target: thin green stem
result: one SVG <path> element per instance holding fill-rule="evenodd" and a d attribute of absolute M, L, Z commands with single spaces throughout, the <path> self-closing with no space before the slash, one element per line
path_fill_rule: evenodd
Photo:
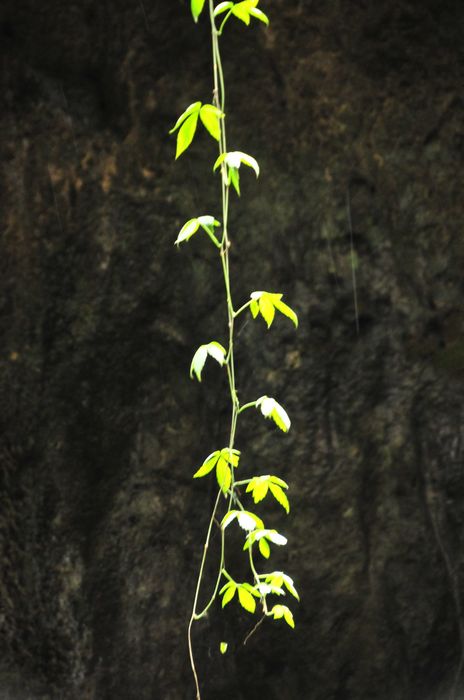
<path fill-rule="evenodd" d="M 250 306 L 253 300 L 250 300 L 247 302 L 241 307 L 236 311 L 234 311 L 234 318 L 236 318 L 236 317 Z"/>
<path fill-rule="evenodd" d="M 230 243 L 228 235 L 229 187 L 224 175 L 227 168 L 223 162 L 221 169 L 221 187 L 223 234 L 219 247 L 226 294 L 229 337 L 229 346 L 226 361 L 227 372 L 231 401 L 231 417 L 229 437 L 229 450 L 233 449 L 234 445 L 239 407 L 235 382 L 234 341 L 234 311 L 231 292 L 230 279 L 229 253 Z M 192 627 L 194 621 L 204 616 L 216 598 L 222 574 L 229 578 L 224 566 L 225 554 L 224 529 L 221 533 L 221 550 L 219 571 L 211 598 L 200 614 L 196 611 L 199 597 L 213 524 L 215 520 L 221 494 L 219 490 L 210 520 L 205 541 L 197 582 L 190 620 L 188 628 L 188 641 L 190 660 L 196 687 L 197 700 L 201 700 L 199 682 L 193 653 L 192 636 Z M 219 34 L 215 24 L 213 0 L 209 0 L 209 9 L 212 38 L 214 93 L 214 101 L 216 106 L 225 112 L 225 86 L 218 38 Z M 227 152 L 225 121 L 221 120 L 219 147 L 220 156 Z M 234 475 L 232 467 L 232 480 L 229 497 L 229 510 L 234 499 L 235 493 Z M 217 245 L 215 237 L 211 234 L 210 239 Z"/>
<path fill-rule="evenodd" d="M 246 410 L 250 408 L 255 408 L 257 403 L 255 400 L 254 402 L 250 402 L 243 405 L 239 408 L 238 412 L 239 414 Z"/>

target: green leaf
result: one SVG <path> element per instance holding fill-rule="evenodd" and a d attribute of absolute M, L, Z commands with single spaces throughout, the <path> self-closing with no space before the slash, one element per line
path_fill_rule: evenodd
<path fill-rule="evenodd" d="M 274 586 L 279 587 L 283 585 L 287 588 L 288 592 L 292 595 L 298 600 L 300 600 L 299 596 L 294 586 L 293 579 L 282 571 L 275 571 L 270 574 L 266 575 L 266 582 Z"/>
<path fill-rule="evenodd" d="M 254 309 L 258 308 L 266 322 L 269 328 L 274 318 L 274 309 L 279 310 L 284 315 L 291 319 L 295 326 L 298 327 L 298 319 L 296 313 L 287 305 L 281 301 L 282 294 L 278 293 L 272 293 L 264 291 L 256 291 L 251 293 L 250 297 L 255 305 Z M 254 318 L 257 315 L 255 311 Z"/>
<path fill-rule="evenodd" d="M 191 0 L 191 10 L 193 18 L 195 22 L 198 22 L 198 19 L 202 11 L 204 6 L 205 0 Z"/>
<path fill-rule="evenodd" d="M 231 582 L 229 582 L 229 584 L 225 590 L 222 601 L 222 608 L 223 608 L 231 601 L 235 594 L 237 587 L 235 583 Z"/>
<path fill-rule="evenodd" d="M 257 516 L 253 513 L 248 511 L 237 511 L 237 520 L 241 528 L 247 531 L 253 530 L 256 528 L 263 528 L 263 521 Z"/>
<path fill-rule="evenodd" d="M 258 599 L 261 597 L 259 592 L 256 587 L 246 582 L 240 585 Z"/>
<path fill-rule="evenodd" d="M 208 353 L 207 348 L 204 344 L 198 348 L 193 357 L 190 368 L 190 377 L 193 378 L 194 373 L 200 383 L 201 381 L 201 373 L 205 363 Z"/>
<path fill-rule="evenodd" d="M 287 432 L 290 428 L 291 424 L 290 418 L 284 408 L 274 399 L 267 396 L 263 396 L 258 399 L 256 403 L 256 408 L 260 408 L 261 411 L 264 417 L 272 419 L 275 423 L 283 432 Z"/>
<path fill-rule="evenodd" d="M 220 526 L 224 529 L 235 519 L 237 519 L 240 526 L 243 530 L 250 531 L 256 528 L 263 528 L 264 526 L 263 521 L 255 514 L 249 511 L 231 510 L 225 515 Z"/>
<path fill-rule="evenodd" d="M 217 159 L 213 167 L 213 171 L 217 170 L 217 169 L 225 160 L 227 156 L 227 153 L 222 153 Z"/>
<path fill-rule="evenodd" d="M 222 366 L 225 360 L 226 352 L 225 348 L 216 341 L 211 341 L 210 343 L 200 346 L 195 353 L 191 363 L 190 372 L 190 377 L 193 378 L 194 373 L 200 383 L 201 381 L 201 374 L 208 355 L 209 355 L 214 359 Z"/>
<path fill-rule="evenodd" d="M 298 318 L 295 312 L 286 304 L 280 300 L 276 300 L 274 303 L 275 308 L 279 310 L 282 314 L 288 317 L 294 324 L 297 329 L 298 325 Z"/>
<path fill-rule="evenodd" d="M 181 229 L 174 244 L 178 245 L 182 242 L 187 241 L 197 232 L 200 226 L 199 222 L 197 218 L 192 218 L 185 223 Z"/>
<path fill-rule="evenodd" d="M 254 477 L 250 482 L 247 487 L 246 492 L 252 491 L 252 496 L 255 504 L 263 500 L 266 495 L 268 491 L 269 485 L 269 478 L 271 477 L 267 476 Z"/>
<path fill-rule="evenodd" d="M 176 159 L 188 148 L 192 141 L 196 130 L 198 119 L 198 112 L 195 112 L 186 119 L 179 130 L 177 138 Z"/>
<path fill-rule="evenodd" d="M 229 181 L 233 186 L 238 195 L 239 197 L 240 195 L 240 180 L 239 171 L 237 168 L 233 168 L 231 167 L 228 172 L 229 172 Z"/>
<path fill-rule="evenodd" d="M 250 310 L 252 314 L 253 318 L 256 318 L 259 312 L 259 305 L 258 301 L 254 300 L 253 300 L 250 305 Z"/>
<path fill-rule="evenodd" d="M 220 137 L 220 119 L 225 116 L 223 112 L 212 104 L 206 104 L 201 107 L 200 114 L 200 119 L 207 130 L 216 141 L 219 141 Z"/>
<path fill-rule="evenodd" d="M 209 455 L 205 460 L 201 467 L 197 471 L 192 478 L 200 478 L 206 475 L 211 471 L 212 471 L 216 464 L 218 460 L 220 455 L 220 451 L 218 450 Z"/>
<path fill-rule="evenodd" d="M 258 163 L 255 158 L 249 155 L 242 152 L 236 152 L 240 157 L 241 162 L 254 170 L 257 178 L 259 177 L 260 171 Z"/>
<path fill-rule="evenodd" d="M 226 494 L 231 484 L 232 478 L 231 474 L 231 470 L 226 460 L 221 456 L 218 460 L 216 466 L 216 475 L 218 484 L 224 494 Z"/>
<path fill-rule="evenodd" d="M 267 324 L 268 330 L 271 325 L 274 318 L 275 314 L 274 306 L 267 294 L 263 294 L 259 300 L 259 309 L 263 317 Z"/>
<path fill-rule="evenodd" d="M 214 11 L 214 17 L 215 17 L 225 12 L 231 8 L 234 4 L 233 2 L 222 2 L 217 5 L 217 6 Z"/>
<path fill-rule="evenodd" d="M 273 615 L 274 619 L 279 619 L 283 618 L 287 623 L 290 627 L 294 628 L 295 626 L 292 613 L 288 607 L 283 605 L 275 605 L 270 612 L 271 615 Z"/>
<path fill-rule="evenodd" d="M 252 594 L 242 586 L 239 586 L 238 593 L 239 601 L 243 608 L 249 612 L 254 614 L 256 607 L 256 603 L 254 598 Z"/>
<path fill-rule="evenodd" d="M 223 641 L 221 642 L 220 643 L 220 652 L 221 654 L 225 654 L 227 651 L 228 647 L 228 643 Z"/>
<path fill-rule="evenodd" d="M 203 215 L 188 220 L 183 226 L 180 231 L 175 242 L 175 246 L 187 241 L 199 230 L 200 226 L 207 232 L 213 233 L 215 227 L 220 226 L 220 222 L 210 215 Z"/>
<path fill-rule="evenodd" d="M 249 9 L 245 6 L 249 3 L 242 2 L 235 4 L 232 10 L 232 14 L 233 14 L 247 25 L 251 24 L 250 23 L 250 14 Z"/>
<path fill-rule="evenodd" d="M 240 451 L 236 449 L 224 448 L 221 450 L 221 454 L 228 462 L 230 464 L 234 467 L 238 467 L 240 456 Z"/>
<path fill-rule="evenodd" d="M 281 546 L 286 545 L 287 543 L 287 538 L 282 535 L 275 530 L 267 530 L 265 535 L 264 536 L 268 539 L 274 544 Z"/>
<path fill-rule="evenodd" d="M 263 557 L 267 559 L 269 558 L 270 554 L 270 547 L 266 539 L 264 538 L 263 538 L 259 540 L 259 549 Z"/>
<path fill-rule="evenodd" d="M 251 8 L 249 12 L 250 12 L 250 15 L 261 21 L 268 26 L 269 24 L 269 19 L 267 15 L 259 9 L 257 8 Z"/>
<path fill-rule="evenodd" d="M 288 498 L 284 492 L 281 487 L 271 482 L 269 485 L 270 490 L 274 497 L 277 501 L 284 509 L 288 515 L 290 508 Z"/>
<path fill-rule="evenodd" d="M 187 107 L 185 111 L 181 114 L 177 121 L 175 125 L 169 132 L 169 135 L 173 133 L 178 129 L 182 122 L 183 122 L 192 114 L 199 111 L 202 104 L 199 100 L 198 102 L 193 103 Z"/>
<path fill-rule="evenodd" d="M 283 480 L 275 476 L 270 476 L 270 481 L 282 487 L 283 488 L 288 489 L 288 484 Z"/>

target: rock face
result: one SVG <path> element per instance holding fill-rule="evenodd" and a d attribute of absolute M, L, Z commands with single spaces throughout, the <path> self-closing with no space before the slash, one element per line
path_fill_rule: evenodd
<path fill-rule="evenodd" d="M 281 438 L 256 414 L 245 414 L 238 432 L 243 471 L 276 472 L 291 483 L 292 515 L 265 505 L 266 521 L 288 534 L 289 545 L 272 560 L 293 575 L 301 595 L 294 632 L 277 622 L 262 625 L 244 647 L 242 642 L 255 622 L 233 604 L 195 625 L 194 641 L 205 700 L 445 700 L 464 697 L 463 649 L 464 543 L 464 409 L 463 205 L 464 107 L 462 88 L 464 9 L 454 2 L 262 0 L 272 20 L 270 29 L 229 25 L 223 43 L 231 146 L 255 154 L 263 170 L 259 184 L 242 175 L 242 199 L 232 201 L 232 288 L 238 304 L 254 289 L 280 290 L 300 314 L 299 332 L 281 318 L 268 334 L 262 323 L 244 323 L 237 346 L 239 389 L 249 400 L 266 393 L 283 402 L 293 419 L 292 432 Z M 208 366 L 202 385 L 189 382 L 188 367 L 194 348 L 214 337 L 225 340 L 222 282 L 215 253 L 200 239 L 178 252 L 171 243 L 187 217 L 217 209 L 218 179 L 211 174 L 215 145 L 203 137 L 175 164 L 167 132 L 187 104 L 212 94 L 208 23 L 192 24 L 186 1 L 4 0 L 0 9 L 2 54 L 0 258 L 0 548 L 0 697 L 5 700 L 192 700 L 194 693 L 186 647 L 186 628 L 214 486 L 190 480 L 203 457 L 226 440 L 229 411 L 221 370 Z M 241 546 L 237 540 L 227 559 L 240 572 Z M 218 653 L 220 640 L 230 642 L 226 657 Z M 205 600 L 215 575 L 207 570 Z"/>

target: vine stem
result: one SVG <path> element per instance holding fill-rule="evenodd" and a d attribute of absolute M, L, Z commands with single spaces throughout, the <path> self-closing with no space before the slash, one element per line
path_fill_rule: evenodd
<path fill-rule="evenodd" d="M 229 450 L 233 450 L 238 416 L 240 409 L 235 382 L 234 343 L 234 321 L 236 314 L 234 310 L 231 293 L 229 255 L 230 243 L 228 232 L 229 192 L 229 184 L 226 177 L 226 164 L 222 162 L 221 171 L 221 188 L 223 233 L 220 245 L 220 257 L 224 280 L 227 303 L 229 346 L 226 361 L 227 374 L 232 408 L 229 436 Z M 216 598 L 221 578 L 224 572 L 225 556 L 224 529 L 221 527 L 221 549 L 219 570 L 212 596 L 202 612 L 197 614 L 197 608 L 211 537 L 212 529 L 220 503 L 221 489 L 219 489 L 211 515 L 203 548 L 203 552 L 199 569 L 190 619 L 188 627 L 188 644 L 190 661 L 196 688 L 196 700 L 201 700 L 201 694 L 197 670 L 193 651 L 192 632 L 193 623 L 204 616 Z M 214 88 L 213 92 L 215 105 L 223 112 L 225 107 L 225 86 L 219 44 L 219 38 L 224 22 L 218 32 L 215 24 L 213 0 L 208 0 L 211 29 L 212 47 Z M 221 119 L 219 145 L 219 155 L 227 153 L 225 122 Z M 231 466 L 231 484 L 229 488 L 229 511 L 234 497 L 234 481 L 233 466 Z"/>

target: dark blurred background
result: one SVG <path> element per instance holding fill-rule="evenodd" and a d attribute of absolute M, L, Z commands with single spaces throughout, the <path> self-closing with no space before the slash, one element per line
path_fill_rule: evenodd
<path fill-rule="evenodd" d="M 288 570 L 301 593 L 294 632 L 280 622 L 263 624 L 244 646 L 242 642 L 257 620 L 231 603 L 223 614 L 218 606 L 193 630 L 204 700 L 457 700 L 464 697 L 464 424 L 464 335 L 463 278 L 464 252 L 464 7 L 461 2 L 261 0 L 272 26 L 228 24 L 222 44 L 226 79 L 229 147 L 251 153 L 260 161 L 262 177 L 242 173 L 242 198 L 233 198 L 231 216 L 233 294 L 238 307 L 255 288 L 282 292 L 301 317 L 297 334 L 283 316 L 267 332 L 263 323 L 243 323 L 237 344 L 238 384 L 243 401 L 269 393 L 286 406 L 294 425 L 286 437 L 252 411 L 242 416 L 237 445 L 242 451 L 241 475 L 274 472 L 290 482 L 291 516 L 266 501 L 257 510 L 290 539 L 287 547 L 273 555 L 271 568 Z M 186 0 L 3 0 L 0 9 L 1 94 L 0 98 L 0 699 L 8 700 L 194 700 L 194 690 L 187 655 L 186 630 L 205 530 L 215 490 L 212 480 L 191 481 L 204 456 L 226 441 L 229 412 L 224 374 L 210 363 L 201 385 L 188 380 L 189 362 L 199 343 L 227 339 L 222 282 L 215 252 L 200 235 L 178 251 L 172 244 L 186 218 L 219 211 L 219 179 L 210 172 L 217 148 L 205 135 L 175 164 L 175 140 L 166 134 L 188 103 L 211 100 L 211 57 L 207 17 L 194 26 Z M 239 539 L 227 554 L 232 569 L 242 571 Z M 215 573 L 210 569 L 203 594 L 206 599 Z M 230 645 L 225 657 L 218 652 L 221 639 Z"/>

